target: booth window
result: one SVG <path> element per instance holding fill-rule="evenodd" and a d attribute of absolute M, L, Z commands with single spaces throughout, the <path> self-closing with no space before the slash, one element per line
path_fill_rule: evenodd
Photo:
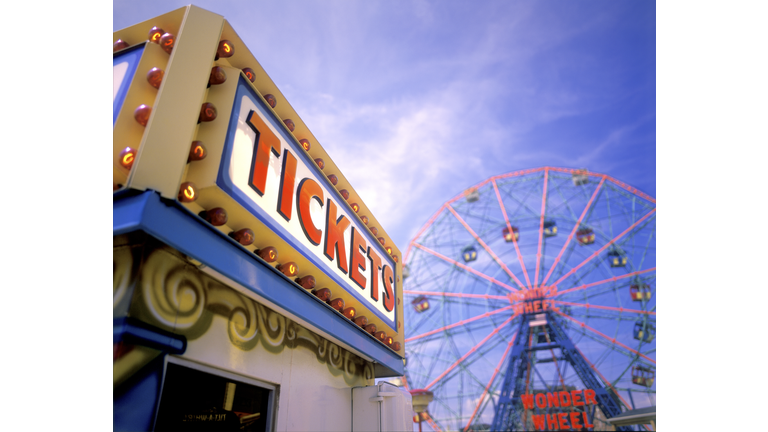
<path fill-rule="evenodd" d="M 155 424 L 154 431 L 271 431 L 272 413 L 276 388 L 268 384 L 262 383 L 214 369 L 195 365 L 190 367 L 174 362 L 167 362 L 161 397 Z"/>

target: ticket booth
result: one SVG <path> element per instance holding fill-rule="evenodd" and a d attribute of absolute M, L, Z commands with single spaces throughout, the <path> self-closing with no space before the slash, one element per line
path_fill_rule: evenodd
<path fill-rule="evenodd" d="M 113 164 L 113 430 L 164 430 L 185 431 L 208 430 L 286 431 L 411 430 L 413 414 L 410 393 L 373 380 L 404 375 L 402 272 L 398 248 L 336 165 L 278 89 L 228 22 L 217 14 L 192 6 L 187 6 L 114 33 Z"/>

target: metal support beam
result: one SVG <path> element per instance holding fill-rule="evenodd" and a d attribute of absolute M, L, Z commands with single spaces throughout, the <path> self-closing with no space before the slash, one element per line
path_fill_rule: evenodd
<path fill-rule="evenodd" d="M 514 345 L 508 356 L 506 372 L 499 397 L 491 430 L 498 431 L 527 430 L 523 418 L 523 408 L 520 396 L 525 392 L 525 376 L 528 366 L 528 352 L 559 348 L 563 355 L 556 360 L 569 362 L 586 389 L 591 389 L 595 391 L 597 404 L 606 417 L 610 418 L 620 415 L 622 411 L 618 397 L 601 382 L 591 369 L 588 362 L 577 349 L 566 333 L 557 316 L 547 311 L 547 319 L 546 330 L 550 338 L 550 343 L 530 347 L 526 346 L 531 331 L 529 323 L 533 315 L 524 315 L 519 325 Z M 617 430 L 628 431 L 632 428 L 628 426 L 617 426 Z M 535 363 L 551 362 L 554 358 L 540 360 Z"/>
<path fill-rule="evenodd" d="M 491 430 L 502 431 L 517 429 L 524 430 L 521 419 L 522 409 L 522 403 L 519 396 L 522 392 L 525 384 L 524 375 L 527 363 L 526 346 L 530 330 L 529 322 L 531 315 L 524 315 L 520 322 L 512 351 L 509 355 L 509 359 L 500 396 L 496 407 L 496 411 Z"/>
<path fill-rule="evenodd" d="M 543 350 L 558 348 L 560 348 L 560 345 L 556 344 L 545 344 L 541 345 L 537 345 L 526 349 L 527 352 Z"/>

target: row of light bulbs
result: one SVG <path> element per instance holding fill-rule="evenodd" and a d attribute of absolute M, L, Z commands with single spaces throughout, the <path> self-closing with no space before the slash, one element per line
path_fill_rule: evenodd
<path fill-rule="evenodd" d="M 356 316 L 355 307 L 346 307 L 343 298 L 332 298 L 332 291 L 328 288 L 315 289 L 315 276 L 296 277 L 299 271 L 297 263 L 289 262 L 284 264 L 277 264 L 276 269 L 288 277 L 304 289 L 310 290 L 315 297 L 324 302 L 381 342 L 395 351 L 400 351 L 402 345 L 383 331 L 378 331 L 375 323 L 369 323 L 366 316 Z M 157 27 L 153 27 L 149 34 L 149 41 L 160 45 L 165 52 L 171 54 L 175 41 L 175 36 Z M 225 225 L 228 219 L 226 211 L 222 208 L 218 207 L 200 212 L 198 216 L 214 226 Z M 255 240 L 255 234 L 249 227 L 228 233 L 229 237 L 243 246 L 250 246 Z M 191 182 L 183 182 L 180 186 L 178 197 L 179 202 L 194 202 L 198 197 L 196 186 Z M 207 151 L 202 141 L 192 141 L 187 162 L 199 161 L 207 157 Z M 207 102 L 201 105 L 198 123 L 214 121 L 217 116 L 216 106 Z M 277 261 L 278 253 L 276 248 L 270 246 L 253 251 L 257 256 L 269 264 Z M 127 146 L 120 154 L 120 165 L 130 171 L 136 156 L 136 150 Z M 227 79 L 224 69 L 215 65 L 211 70 L 208 86 L 223 84 Z M 147 125 L 152 108 L 142 103 L 134 112 L 134 119 L 143 126 Z M 234 53 L 234 47 L 228 39 L 219 42 L 215 59 L 231 57 Z M 147 80 L 154 88 L 159 89 L 165 72 L 160 68 L 154 67 L 147 73 Z M 119 38 L 113 45 L 113 53 L 126 48 L 130 45 Z M 270 93 L 263 97 L 274 110 L 278 100 Z M 384 237 L 377 237 L 379 241 L 397 263 L 398 257 L 392 254 L 392 247 L 386 246 Z M 243 68 L 243 73 L 253 83 L 255 79 L 255 72 L 250 68 Z M 290 118 L 282 121 L 292 133 L 296 125 Z M 312 146 L 307 139 L 301 139 L 299 142 L 307 153 Z M 328 178 L 335 187 L 339 179 L 331 173 Z M 325 166 L 323 160 L 318 157 L 315 162 L 322 171 Z M 349 200 L 349 192 L 343 188 L 340 193 L 345 200 Z M 350 205 L 357 215 L 360 208 L 356 202 Z M 367 227 L 369 220 L 363 214 L 360 219 Z M 376 236 L 379 232 L 372 226 L 368 229 Z"/>
<path fill-rule="evenodd" d="M 149 31 L 149 41 L 160 45 L 169 55 L 172 51 L 175 41 L 175 36 L 155 26 Z M 206 102 L 201 107 L 198 123 L 216 120 L 217 112 L 216 107 L 210 103 Z M 152 108 L 142 103 L 134 112 L 134 117 L 139 124 L 145 127 L 150 117 Z M 234 56 L 234 46 L 229 40 L 221 40 L 217 48 L 216 59 Z M 154 67 L 147 73 L 147 81 L 158 90 L 164 75 L 164 70 Z M 208 85 L 216 85 L 224 83 L 227 78 L 222 67 L 214 66 L 211 71 Z M 378 241 L 384 246 L 388 254 L 397 262 L 398 256 L 393 254 L 393 250 L 390 246 L 386 246 L 386 240 L 382 237 L 377 237 Z M 246 77 L 253 83 L 256 77 L 253 69 L 249 68 L 241 69 Z M 274 110 L 278 102 L 274 95 L 268 94 L 263 97 Z M 124 49 L 130 45 L 119 38 L 114 44 L 113 51 Z M 292 134 L 295 129 L 295 123 L 290 119 L 284 119 L 283 122 Z M 299 142 L 305 151 L 309 152 L 311 145 L 308 139 L 300 139 Z M 328 178 L 335 187 L 338 182 L 337 175 L 329 174 Z M 315 158 L 315 162 L 322 171 L 325 167 L 324 162 L 321 158 Z M 340 189 L 340 193 L 345 200 L 349 200 L 350 193 L 345 189 Z M 356 203 L 351 203 L 352 210 L 357 214 L 361 207 Z M 367 227 L 370 220 L 363 214 L 360 219 Z M 378 236 L 378 228 L 370 226 L 369 229 L 374 236 Z"/>
<path fill-rule="evenodd" d="M 376 325 L 368 322 L 367 316 L 357 316 L 355 307 L 346 307 L 343 298 L 333 298 L 332 291 L 328 288 L 316 288 L 316 281 L 313 275 L 306 275 L 298 278 L 299 270 L 298 264 L 291 262 L 282 264 L 277 264 L 275 268 L 287 277 L 292 279 L 296 284 L 309 291 L 321 301 L 327 304 L 380 341 L 394 350 L 399 351 L 401 347 L 400 343 L 395 341 L 383 331 L 377 331 Z M 220 207 L 216 207 L 199 213 L 200 217 L 214 226 L 221 226 L 226 224 L 228 219 L 226 210 Z M 255 242 L 255 235 L 252 229 L 246 228 L 228 233 L 229 237 L 236 241 L 243 246 L 250 246 Z M 275 263 L 278 258 L 278 252 L 275 247 L 269 246 L 262 248 L 258 248 L 253 251 L 256 255 L 267 263 Z"/>

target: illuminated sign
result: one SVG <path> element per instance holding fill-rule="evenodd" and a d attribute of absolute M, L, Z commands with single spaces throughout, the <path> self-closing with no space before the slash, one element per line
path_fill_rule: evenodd
<path fill-rule="evenodd" d="M 526 290 L 520 294 L 516 293 L 512 295 L 512 298 L 520 302 L 513 305 L 515 312 L 520 315 L 525 314 L 541 313 L 550 310 L 554 310 L 558 309 L 550 298 L 557 294 L 557 289 L 554 287 L 540 287 L 534 289 Z"/>
<path fill-rule="evenodd" d="M 144 43 L 133 48 L 121 52 L 113 57 L 113 127 L 117 118 L 130 85 L 144 50 Z"/>
<path fill-rule="evenodd" d="M 305 151 L 288 133 L 245 79 L 241 77 L 238 85 L 217 180 L 217 185 L 230 195 L 340 286 L 356 298 L 392 328 L 396 330 L 395 293 L 395 263 L 378 241 L 347 205 L 344 199 Z"/>
<path fill-rule="evenodd" d="M 582 390 L 564 391 L 521 395 L 521 399 L 524 409 L 529 410 L 534 410 L 534 405 L 540 409 L 554 408 L 579 407 L 583 407 L 597 404 L 595 391 L 591 389 Z M 586 410 L 582 411 L 577 410 L 570 412 L 563 412 L 548 414 L 532 414 L 532 420 L 536 430 L 580 430 L 583 428 L 594 428 L 593 424 L 589 423 Z"/>

